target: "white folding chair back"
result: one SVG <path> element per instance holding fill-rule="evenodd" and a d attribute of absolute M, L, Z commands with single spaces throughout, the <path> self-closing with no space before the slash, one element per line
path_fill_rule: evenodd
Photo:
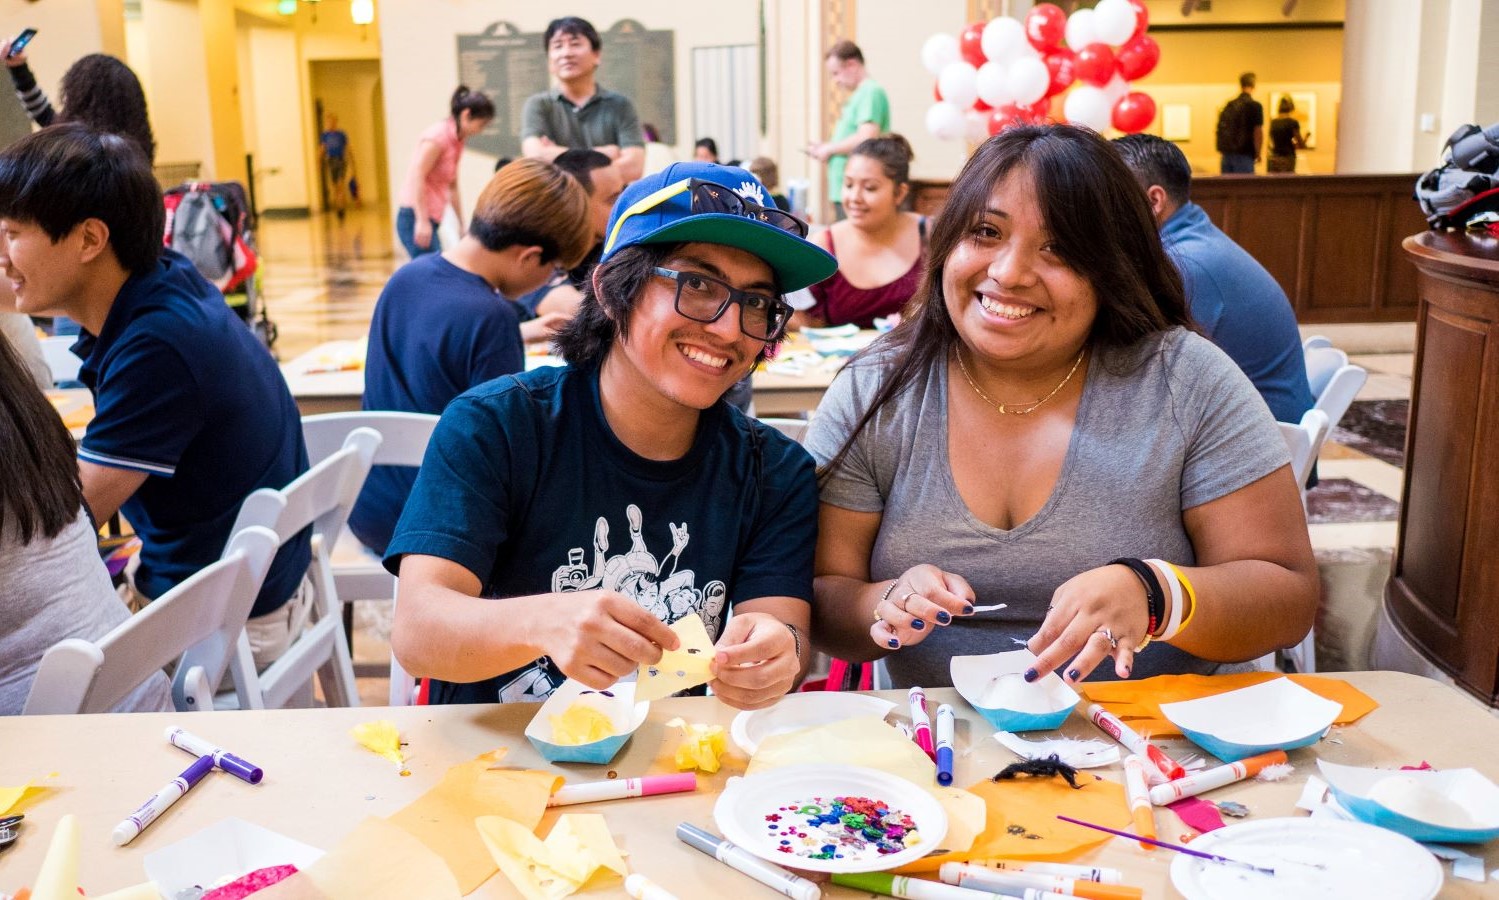
<path fill-rule="evenodd" d="M 45 652 L 23 711 L 27 714 L 67 714 L 108 712 L 168 663 L 179 661 L 173 692 L 179 711 L 212 710 L 213 688 L 223 677 L 244 621 L 230 619 L 230 609 L 247 608 L 258 592 L 279 543 L 274 532 L 254 526 L 238 533 L 224 556 L 163 595 L 98 640 L 67 639 Z"/>
<path fill-rule="evenodd" d="M 1316 400 L 1315 408 L 1324 412 L 1328 418 L 1329 430 L 1336 427 L 1367 380 L 1368 376 L 1367 369 L 1347 362 L 1346 354 L 1333 348 L 1315 348 L 1307 353 L 1309 382 Z"/>
<path fill-rule="evenodd" d="M 44 359 L 49 368 L 54 384 L 77 380 L 82 363 L 81 359 L 71 352 L 70 348 L 77 341 L 75 336 L 55 336 L 45 338 L 40 342 Z"/>
<path fill-rule="evenodd" d="M 283 708 L 299 694 L 317 674 L 329 706 L 358 706 L 358 697 L 342 619 L 342 605 L 333 581 L 327 554 L 360 491 L 382 439 L 379 433 L 360 427 L 349 434 L 342 449 L 327 457 L 282 490 L 262 489 L 250 495 L 241 508 L 232 533 L 255 525 L 273 530 L 282 545 L 310 525 L 312 529 L 312 557 L 308 572 L 313 592 L 310 625 L 295 637 L 286 652 L 263 672 L 256 673 L 247 637 L 241 634 L 231 665 L 240 708 Z"/>
<path fill-rule="evenodd" d="M 1303 340 L 1303 346 L 1304 350 L 1309 351 L 1315 348 L 1333 346 L 1331 339 L 1323 335 L 1312 335 Z"/>
<path fill-rule="evenodd" d="M 1307 410 L 1299 424 L 1277 423 L 1291 453 L 1293 474 L 1301 491 L 1303 505 L 1305 509 L 1306 482 L 1310 474 L 1310 470 L 1318 455 L 1330 429 L 1328 416 L 1318 408 Z"/>
<path fill-rule="evenodd" d="M 758 420 L 764 424 L 774 428 L 787 437 L 800 444 L 803 440 L 804 436 L 810 425 L 810 419 L 763 417 Z"/>

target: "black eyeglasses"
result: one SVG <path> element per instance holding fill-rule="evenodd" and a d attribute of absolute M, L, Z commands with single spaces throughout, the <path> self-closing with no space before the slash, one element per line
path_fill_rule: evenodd
<path fill-rule="evenodd" d="M 773 296 L 741 291 L 718 279 L 695 272 L 686 272 L 655 266 L 652 273 L 676 282 L 675 310 L 686 318 L 703 323 L 712 323 L 720 318 L 733 302 L 740 306 L 739 327 L 746 336 L 768 343 L 778 340 L 784 333 L 793 311 L 790 305 Z"/>

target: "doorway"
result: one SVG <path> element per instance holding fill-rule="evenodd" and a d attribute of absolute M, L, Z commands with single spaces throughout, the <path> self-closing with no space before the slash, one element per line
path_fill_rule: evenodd
<path fill-rule="evenodd" d="M 311 95 L 313 99 L 312 144 L 316 148 L 328 114 L 336 115 L 339 129 L 347 134 L 351 163 L 348 174 L 355 180 L 359 205 L 380 207 L 386 206 L 387 160 L 382 86 L 379 60 L 315 60 L 309 63 Z M 320 209 L 329 209 L 329 182 L 325 166 L 320 166 L 317 178 Z"/>

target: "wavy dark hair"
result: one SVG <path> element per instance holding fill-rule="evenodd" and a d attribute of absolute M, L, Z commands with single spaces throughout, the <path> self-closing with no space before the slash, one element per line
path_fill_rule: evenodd
<path fill-rule="evenodd" d="M 54 408 L 40 390 L 10 342 L 0 336 L 0 458 L 6 461 L 7 474 L 0 481 L 0 533 L 10 521 L 15 523 L 21 543 L 30 543 L 34 538 L 53 539 L 77 517 L 84 500 L 72 438 Z"/>
<path fill-rule="evenodd" d="M 122 61 L 109 55 L 96 53 L 84 56 L 75 62 L 62 77 L 59 95 L 60 111 L 58 121 L 77 121 L 99 131 L 122 135 L 134 141 L 141 149 L 149 162 L 154 163 L 156 146 L 148 115 L 146 99 L 140 83 L 134 72 Z"/>
<path fill-rule="evenodd" d="M 1087 343 L 1094 348 L 1122 347 L 1175 326 L 1192 327 L 1180 276 L 1164 251 L 1146 197 L 1114 146 L 1090 129 L 1067 125 L 1039 125 L 1009 128 L 982 144 L 963 166 L 932 229 L 922 285 L 904 311 L 902 324 L 854 358 L 849 365 L 870 364 L 889 366 L 881 386 L 840 449 L 819 474 L 824 478 L 841 465 L 853 441 L 882 407 L 908 387 L 918 375 L 944 363 L 959 338 L 943 297 L 943 270 L 949 255 L 973 233 L 996 186 L 1017 169 L 1029 173 L 1046 224 L 1062 261 L 1087 280 L 1097 297 L 1098 309 Z"/>

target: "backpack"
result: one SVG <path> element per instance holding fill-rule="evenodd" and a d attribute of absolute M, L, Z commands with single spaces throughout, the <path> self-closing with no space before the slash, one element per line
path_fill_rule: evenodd
<path fill-rule="evenodd" d="M 207 192 L 193 191 L 179 196 L 168 223 L 169 244 L 173 249 L 187 257 L 204 277 L 213 282 L 218 282 L 234 270 L 234 235 L 231 227 L 215 206 L 213 198 Z"/>
<path fill-rule="evenodd" d="M 1471 123 L 1457 129 L 1444 145 L 1442 165 L 1423 174 L 1416 183 L 1414 195 L 1432 229 L 1457 229 L 1466 227 L 1469 221 L 1483 213 L 1499 213 L 1499 124 L 1483 131 Z"/>
<path fill-rule="evenodd" d="M 1244 126 L 1247 119 L 1246 98 L 1241 95 L 1228 102 L 1220 114 L 1216 128 L 1216 151 L 1221 154 L 1233 154 L 1242 153 L 1245 145 L 1249 143 L 1252 137 Z"/>

